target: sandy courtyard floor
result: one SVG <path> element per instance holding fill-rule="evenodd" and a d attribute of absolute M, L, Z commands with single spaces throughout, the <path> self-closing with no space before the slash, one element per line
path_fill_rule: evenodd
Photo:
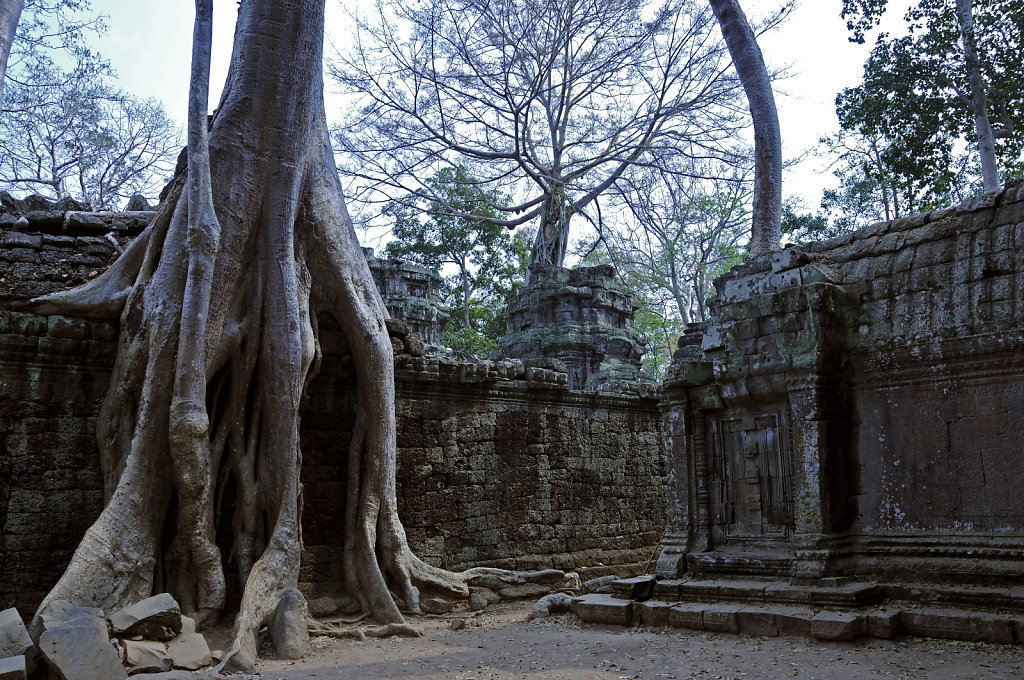
<path fill-rule="evenodd" d="M 828 643 L 798 638 L 764 638 L 690 632 L 584 625 L 569 615 L 531 622 L 529 603 L 492 606 L 484 615 L 465 619 L 465 628 L 452 630 L 452 617 L 423 619 L 415 622 L 425 635 L 419 639 L 345 640 L 314 638 L 314 655 L 301 661 L 263 660 L 256 668 L 265 680 L 365 678 L 466 679 L 684 679 L 811 678 L 844 679 L 884 677 L 913 679 L 1024 678 L 1024 647 L 906 638 L 889 641 L 866 639 L 849 643 Z"/>

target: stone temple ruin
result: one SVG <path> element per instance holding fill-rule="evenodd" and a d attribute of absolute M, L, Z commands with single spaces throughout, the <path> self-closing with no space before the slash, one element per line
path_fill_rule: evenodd
<path fill-rule="evenodd" d="M 907 634 L 1008 643 L 1024 643 L 1024 314 L 1024 183 L 958 206 L 872 226 L 829 241 L 788 248 L 754 259 L 719 279 L 708 323 L 689 326 L 662 387 L 639 383 L 631 299 L 607 269 L 540 271 L 509 311 L 509 332 L 495 361 L 458 361 L 437 352 L 444 320 L 432 275 L 411 265 L 368 258 L 390 313 L 414 332 L 395 333 L 400 510 L 413 550 L 433 564 L 455 570 L 473 566 L 575 572 L 582 578 L 621 576 L 574 600 L 574 610 L 584 620 L 770 635 L 795 634 L 831 639 Z M 92 215 L 70 206 L 5 204 L 0 229 L 0 471 L 0 604 L 28 618 L 64 569 L 79 539 L 103 506 L 103 485 L 95 442 L 95 416 L 109 379 L 117 333 L 115 324 L 11 311 L 12 303 L 86 280 L 107 265 L 150 217 L 144 212 Z M 343 590 L 339 561 L 343 524 L 335 520 L 346 471 L 337 451 L 347 445 L 353 418 L 352 365 L 339 332 L 324 321 L 321 325 L 324 362 L 302 406 L 303 550 L 301 586 L 308 601 L 329 602 Z"/>

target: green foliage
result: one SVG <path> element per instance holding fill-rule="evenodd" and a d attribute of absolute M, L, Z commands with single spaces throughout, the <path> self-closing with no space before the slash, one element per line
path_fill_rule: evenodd
<path fill-rule="evenodd" d="M 953 0 L 921 0 L 905 15 L 910 34 L 897 39 L 881 34 L 865 66 L 863 83 L 840 93 L 835 101 L 842 132 L 827 143 L 839 153 L 841 189 L 827 200 L 834 206 L 856 209 L 857 201 L 890 218 L 954 202 L 975 193 L 979 187 L 975 157 L 976 131 L 960 28 Z M 1024 168 L 1024 86 L 1020 78 L 1020 56 L 1024 43 L 1024 0 L 992 0 L 974 3 L 975 33 L 989 114 L 996 136 L 996 157 L 1005 177 L 1019 176 Z M 885 0 L 844 0 L 843 12 L 853 32 L 852 40 L 863 43 L 865 31 L 876 25 L 885 7 Z"/>
<path fill-rule="evenodd" d="M 395 238 L 386 247 L 387 255 L 413 261 L 442 275 L 454 268 L 454 273 L 444 276 L 443 300 L 452 314 L 445 335 L 447 345 L 461 356 L 485 357 L 496 345 L 494 341 L 506 331 L 504 310 L 509 300 L 517 294 L 524 282 L 532 237 L 521 233 L 513 234 L 495 222 L 503 216 L 494 206 L 506 198 L 493 190 L 482 191 L 464 166 L 444 168 L 426 181 L 433 195 L 430 200 L 412 194 L 404 202 L 393 202 L 384 211 L 393 221 L 392 234 Z"/>
<path fill-rule="evenodd" d="M 101 18 L 79 18 L 90 6 L 85 0 L 30 0 L 25 6 L 8 69 L 0 127 L 0 185 L 13 192 L 35 192 L 55 198 L 68 195 L 92 205 L 96 209 L 117 209 L 134 193 L 155 194 L 170 173 L 182 143 L 180 130 L 156 100 L 139 100 L 113 86 L 114 75 L 108 64 L 85 45 L 86 34 L 104 30 Z"/>

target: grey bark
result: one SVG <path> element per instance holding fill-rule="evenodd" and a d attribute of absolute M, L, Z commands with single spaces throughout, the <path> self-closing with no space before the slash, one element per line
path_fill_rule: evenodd
<path fill-rule="evenodd" d="M 782 144 L 777 111 L 770 78 L 755 36 L 737 0 L 709 0 L 718 22 L 748 100 L 755 136 L 755 168 L 751 244 L 751 256 L 778 249 L 781 237 Z"/>
<path fill-rule="evenodd" d="M 998 191 L 1000 187 L 995 154 L 994 134 L 989 119 L 986 102 L 986 87 L 981 73 L 974 34 L 973 17 L 973 0 L 956 0 L 956 9 L 960 26 L 970 89 L 970 102 L 975 121 L 982 174 L 984 191 L 990 193 Z"/>
<path fill-rule="evenodd" d="M 462 597 L 469 594 L 463 578 L 425 565 L 411 553 L 397 512 L 393 354 L 385 323 L 388 316 L 355 236 L 341 193 L 324 113 L 322 71 L 324 0 L 246 0 L 241 4 L 227 83 L 212 126 L 207 132 L 205 90 L 209 74 L 210 0 L 197 0 L 187 174 L 178 178 L 153 221 L 109 270 L 81 288 L 35 300 L 36 311 L 121 319 L 119 352 L 97 427 L 108 503 L 77 549 L 65 574 L 42 603 L 60 599 L 113 611 L 164 589 L 174 595 L 185 613 L 203 623 L 215 620 L 224 606 L 224 572 L 214 539 L 219 522 L 230 523 L 242 597 L 230 649 L 221 667 L 251 670 L 257 651 L 257 632 L 269 623 L 283 595 L 297 588 L 301 547 L 301 499 L 298 407 L 318 360 L 317 315 L 335 317 L 355 357 L 357 412 L 349 449 L 343 554 L 346 588 L 377 621 L 412 634 L 388 589 L 393 589 L 412 612 L 418 610 L 418 586 L 430 586 Z M 234 486 L 238 502 L 233 517 L 218 518 L 213 510 L 228 484 Z"/>
<path fill-rule="evenodd" d="M 9 57 L 22 11 L 24 7 L 25 0 L 0 0 L 0 104 L 2 104 L 5 78 Z"/>

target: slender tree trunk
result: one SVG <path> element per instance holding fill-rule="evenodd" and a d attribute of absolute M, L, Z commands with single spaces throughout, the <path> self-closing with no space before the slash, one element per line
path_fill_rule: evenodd
<path fill-rule="evenodd" d="M 0 0 L 0 105 L 2 105 L 5 78 L 7 66 L 18 23 L 26 0 Z"/>
<path fill-rule="evenodd" d="M 751 113 L 755 138 L 755 169 L 751 242 L 751 255 L 755 256 L 778 248 L 781 237 L 782 148 L 778 116 L 770 78 L 755 36 L 737 0 L 708 0 L 715 14 L 746 95 Z"/>
<path fill-rule="evenodd" d="M 986 87 L 982 76 L 976 48 L 973 20 L 972 0 L 956 0 L 956 8 L 960 26 L 970 89 L 971 103 L 975 121 L 982 172 L 984 192 L 989 193 L 998 191 L 1000 186 L 995 154 L 994 134 L 989 119 L 986 103 Z"/>
<path fill-rule="evenodd" d="M 570 215 L 566 214 L 566 201 L 560 193 L 552 193 L 545 199 L 545 209 L 540 218 L 540 223 L 531 253 L 529 265 L 544 265 L 563 266 L 568 244 L 568 226 Z"/>
<path fill-rule="evenodd" d="M 246 0 L 241 4 L 227 83 L 206 143 L 206 106 L 201 93 L 208 73 L 209 1 L 199 0 L 189 131 L 188 177 L 179 177 L 153 222 L 108 271 L 80 288 L 35 300 L 38 311 L 121 319 L 119 352 L 97 427 L 109 503 L 83 539 L 64 575 L 43 602 L 60 599 L 113 611 L 164 588 L 177 598 L 184 612 L 203 622 L 214 621 L 224 606 L 225 561 L 214 543 L 220 522 L 232 528 L 234 566 L 243 591 L 227 666 L 250 670 L 256 655 L 259 631 L 279 607 L 295 601 L 301 551 L 299 402 L 318 359 L 317 316 L 328 315 L 337 320 L 354 356 L 357 410 L 348 457 L 347 490 L 338 514 L 345 519 L 343 558 L 346 588 L 376 620 L 395 632 L 409 631 L 390 591 L 396 592 L 410 611 L 418 611 L 418 586 L 432 586 L 452 594 L 468 595 L 464 580 L 420 562 L 410 551 L 397 512 L 393 354 L 385 323 L 387 314 L 349 220 L 333 159 L 323 102 L 322 63 L 324 0 Z M 237 499 L 232 517 L 216 515 L 227 488 Z M 274 640 L 283 655 L 301 654 L 301 640 Z"/>

